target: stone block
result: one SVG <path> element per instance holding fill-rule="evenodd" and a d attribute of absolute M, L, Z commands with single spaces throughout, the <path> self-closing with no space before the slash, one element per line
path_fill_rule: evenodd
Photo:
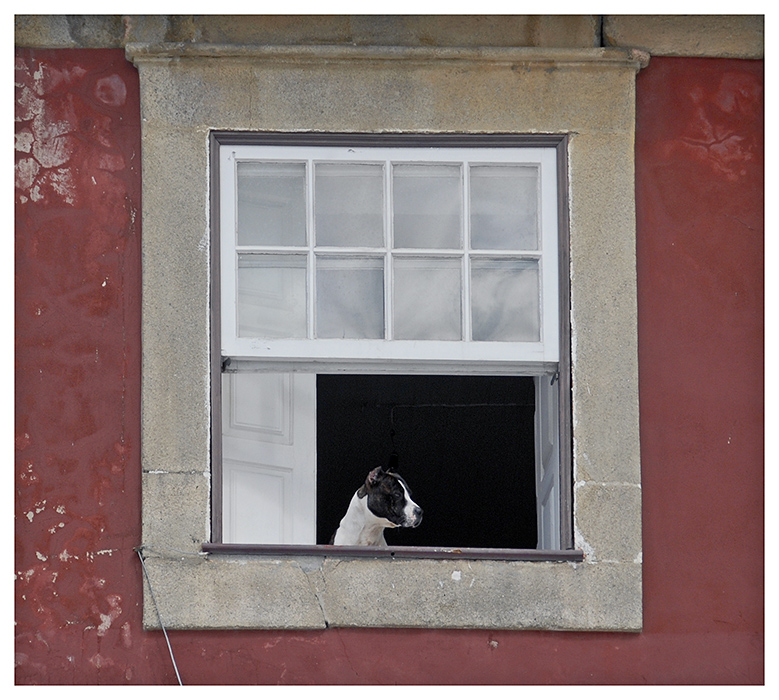
<path fill-rule="evenodd" d="M 201 472 L 169 472 L 156 471 L 142 473 L 143 498 L 142 503 L 143 524 L 142 545 L 159 554 L 169 555 L 176 551 L 199 552 L 201 543 L 210 539 L 210 474 Z"/>
<path fill-rule="evenodd" d="M 583 549 L 588 562 L 627 562 L 640 563 L 642 559 L 641 516 L 641 486 L 630 484 L 577 483 L 574 487 L 574 497 L 576 504 L 576 514 L 574 520 L 574 525 L 577 547 Z"/>
<path fill-rule="evenodd" d="M 764 57 L 764 15 L 726 15 L 605 15 L 603 31 L 606 45 L 640 48 L 658 56 L 689 56 L 743 58 L 756 59 Z"/>

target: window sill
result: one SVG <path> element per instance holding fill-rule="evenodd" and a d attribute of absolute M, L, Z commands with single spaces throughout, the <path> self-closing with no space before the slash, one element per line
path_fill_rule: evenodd
<path fill-rule="evenodd" d="M 204 543 L 201 548 L 203 552 L 210 554 L 237 555 L 312 556 L 320 556 L 346 558 L 386 558 L 409 559 L 474 560 L 528 561 L 545 562 L 581 562 L 585 559 L 582 550 L 545 550 L 523 549 L 423 547 L 399 546 L 377 547 L 318 545 L 275 545 Z"/>
<path fill-rule="evenodd" d="M 325 546 L 286 546 L 283 554 L 280 547 L 205 544 L 199 557 L 148 549 L 145 565 L 162 607 L 160 613 L 168 629 L 317 629 L 354 627 L 371 628 L 486 629 L 595 631 L 612 630 L 639 632 L 641 628 L 641 563 L 553 560 L 563 556 L 581 558 L 581 551 L 556 552 L 528 550 L 502 550 L 511 554 L 554 558 L 544 561 L 479 559 L 466 558 L 473 552 L 441 549 L 433 559 L 428 548 L 360 548 Z M 144 606 L 144 628 L 160 628 L 154 605 Z M 405 559 L 408 550 L 423 558 Z"/>

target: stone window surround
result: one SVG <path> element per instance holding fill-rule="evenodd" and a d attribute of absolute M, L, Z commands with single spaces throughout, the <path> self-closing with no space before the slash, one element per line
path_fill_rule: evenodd
<path fill-rule="evenodd" d="M 140 74 L 143 157 L 142 444 L 143 494 L 143 551 L 162 619 L 169 629 L 237 628 L 423 627 L 640 631 L 642 623 L 641 515 L 636 324 L 634 181 L 635 75 L 647 57 L 624 49 L 488 49 L 301 46 L 135 45 L 126 47 Z M 211 131 L 568 134 L 569 208 L 571 251 L 571 332 L 575 546 L 585 552 L 584 562 L 370 559 L 322 556 L 204 555 L 200 547 L 210 537 L 210 286 L 209 135 Z M 156 610 L 145 586 L 144 625 L 159 628 Z"/>

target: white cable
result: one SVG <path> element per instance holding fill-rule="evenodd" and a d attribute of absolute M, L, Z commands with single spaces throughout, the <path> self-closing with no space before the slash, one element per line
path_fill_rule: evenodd
<path fill-rule="evenodd" d="M 146 568 L 142 552 L 143 547 L 137 547 L 135 550 L 139 557 L 142 567 L 157 614 L 158 619 L 166 641 L 173 666 L 180 686 L 184 686 L 180 676 L 166 629 L 162 621 L 159 608 L 153 590 L 150 578 Z"/>

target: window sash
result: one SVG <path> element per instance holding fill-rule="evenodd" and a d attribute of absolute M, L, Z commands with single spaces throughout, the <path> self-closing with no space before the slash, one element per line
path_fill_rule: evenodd
<path fill-rule="evenodd" d="M 333 360 L 344 363 L 376 362 L 508 364 L 527 370 L 533 367 L 547 371 L 559 361 L 558 246 L 558 181 L 556 149 L 524 147 L 432 148 L 357 146 L 292 146 L 221 144 L 219 149 L 221 253 L 221 356 L 244 360 L 319 362 Z M 437 165 L 439 171 L 456 165 L 466 173 L 472 166 L 489 177 L 490 170 L 510 164 L 537 168 L 539 175 L 539 242 L 535 249 L 472 248 L 467 234 L 469 177 L 463 177 L 461 248 L 394 248 L 392 244 L 392 167 L 398 165 L 407 174 L 414 164 Z M 318 245 L 313 239 L 315 204 L 314 168 L 317 163 L 379 164 L 383 170 L 383 240 L 375 247 Z M 306 164 L 306 245 L 238 245 L 238 166 L 254 162 L 284 162 L 293 170 L 297 164 Z M 291 338 L 243 337 L 238 333 L 237 304 L 238 260 L 259 256 L 298 255 L 306 259 L 305 337 Z M 327 257 L 382 260 L 383 268 L 383 337 L 352 339 L 316 338 L 316 265 Z M 462 340 L 395 340 L 393 316 L 395 305 L 393 286 L 395 269 L 412 260 L 433 261 L 437 259 L 460 263 Z M 473 341 L 472 290 L 473 269 L 483 269 L 487 261 L 528 262 L 538 266 L 538 340 Z"/>

